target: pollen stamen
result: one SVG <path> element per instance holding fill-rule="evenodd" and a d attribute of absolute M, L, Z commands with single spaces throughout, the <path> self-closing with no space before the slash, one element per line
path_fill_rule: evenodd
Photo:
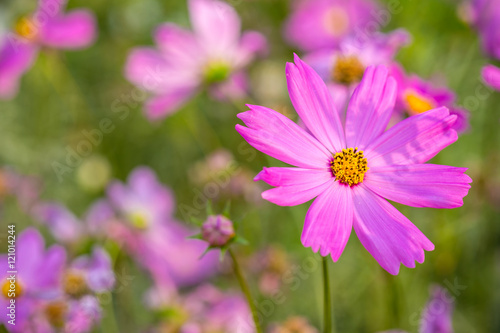
<path fill-rule="evenodd" d="M 363 182 L 364 176 L 368 169 L 367 160 L 364 156 L 363 151 L 358 151 L 358 147 L 354 148 L 348 148 L 336 153 L 330 163 L 331 165 L 331 169 L 336 181 L 352 186 Z"/>
<path fill-rule="evenodd" d="M 362 79 L 365 69 L 363 65 L 357 57 L 351 55 L 349 56 L 341 56 L 337 59 L 332 71 L 332 77 L 335 82 L 342 84 L 349 85 L 358 82 Z"/>

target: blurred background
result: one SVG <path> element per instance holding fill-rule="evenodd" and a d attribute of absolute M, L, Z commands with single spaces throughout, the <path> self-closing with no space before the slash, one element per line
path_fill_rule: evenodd
<path fill-rule="evenodd" d="M 314 258 L 320 256 L 300 244 L 300 235 L 309 203 L 294 207 L 279 207 L 261 199 L 260 194 L 268 185 L 250 181 L 263 167 L 284 165 L 251 148 L 234 129 L 237 113 L 245 110 L 244 104 L 249 102 L 267 106 L 297 119 L 286 90 L 285 63 L 293 60 L 293 53 L 305 54 L 283 40 L 283 25 L 292 10 L 292 3 L 282 0 L 237 0 L 229 2 L 241 17 L 243 30 L 258 30 L 268 39 L 268 56 L 252 62 L 248 70 L 251 97 L 219 102 L 202 90 L 175 113 L 162 120 L 150 122 L 143 113 L 144 96 L 130 98 L 139 91 L 123 77 L 128 53 L 136 46 L 154 46 L 152 32 L 156 26 L 166 21 L 190 28 L 186 1 L 132 0 L 89 1 L 70 0 L 67 9 L 86 7 L 97 16 L 98 38 L 93 45 L 83 50 L 63 52 L 49 49 L 40 53 L 32 68 L 23 76 L 18 94 L 10 100 L 0 100 L 0 161 L 3 179 L 10 173 L 29 179 L 28 201 L 59 202 L 77 217 L 83 217 L 94 201 L 106 196 L 106 188 L 113 179 L 125 182 L 135 167 L 146 166 L 154 170 L 160 182 L 171 189 L 175 200 L 173 218 L 196 231 L 194 220 L 206 219 L 205 200 L 211 201 L 215 212 L 222 212 L 227 201 L 231 201 L 231 218 L 239 221 L 237 233 L 248 241 L 248 245 L 235 244 L 234 249 L 242 265 L 266 327 L 285 322 L 291 316 L 305 317 L 313 330 L 322 328 L 322 298 L 321 265 Z M 402 267 L 399 276 L 392 276 L 383 270 L 355 237 L 351 238 L 340 260 L 330 264 L 336 332 L 374 332 L 397 328 L 418 332 L 420 314 L 428 299 L 430 287 L 435 284 L 443 285 L 454 297 L 453 323 L 456 332 L 500 332 L 500 154 L 499 145 L 500 93 L 485 87 L 480 76 L 481 67 L 492 62 L 482 51 L 477 32 L 461 19 L 461 4 L 454 1 L 400 1 L 401 10 L 390 18 L 382 31 L 404 28 L 412 35 L 412 42 L 398 52 L 396 59 L 406 70 L 450 88 L 457 94 L 456 104 L 470 111 L 470 127 L 457 141 L 433 159 L 433 163 L 466 167 L 474 182 L 462 208 L 450 210 L 407 207 L 395 204 L 437 247 L 414 269 Z M 151 331 L 172 315 L 148 309 L 144 295 L 154 283 L 151 275 L 115 243 L 90 238 L 66 249 L 69 257 L 90 253 L 93 243 L 100 244 L 109 252 L 117 279 L 109 301 L 102 302 L 102 316 L 91 332 L 142 332 Z M 1 252 L 7 249 L 7 225 L 16 224 L 17 235 L 32 225 L 39 230 L 49 245 L 59 242 L 50 229 L 25 207 L 19 195 L 0 182 Z M 69 151 L 86 138 L 84 132 L 100 128 L 103 119 L 110 119 L 113 129 L 62 174 L 55 171 L 57 163 L 65 164 Z M 19 18 L 37 8 L 34 0 L 7 0 L 0 3 L 0 31 L 7 33 Z M 206 280 L 221 290 L 239 293 L 238 285 L 226 261 L 219 266 L 219 272 Z M 269 289 L 281 291 L 280 300 L 270 302 Z M 215 184 L 217 193 L 203 196 L 208 184 Z M 178 294 L 185 294 L 197 287 L 179 287 Z M 477 98 L 479 89 L 488 89 L 486 97 Z M 389 6 L 392 1 L 380 1 L 380 6 Z M 122 274 L 132 278 L 123 284 Z M 271 264 L 262 265 L 262 255 Z M 184 255 L 173 250 L 174 257 Z"/>

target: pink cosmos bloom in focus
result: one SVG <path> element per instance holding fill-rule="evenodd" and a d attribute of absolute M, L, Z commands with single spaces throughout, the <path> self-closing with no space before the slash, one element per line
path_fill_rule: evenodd
<path fill-rule="evenodd" d="M 441 106 L 446 106 L 449 110 L 451 115 L 456 115 L 457 119 L 453 125 L 453 129 L 460 133 L 466 131 L 469 127 L 469 111 L 455 106 L 455 102 L 456 98 L 454 93 L 450 89 L 442 87 L 436 87 L 431 83 L 415 75 L 408 76 L 401 67 L 397 65 L 393 65 L 390 69 L 391 74 L 396 80 L 398 84 L 398 95 L 395 108 L 395 115 L 401 117 L 402 114 L 414 115 L 429 111 Z"/>
<path fill-rule="evenodd" d="M 380 27 L 379 18 L 377 14 L 378 7 L 375 2 L 368 0 L 301 0 L 296 2 L 292 13 L 286 23 L 284 29 L 285 38 L 292 44 L 305 51 L 312 51 L 324 48 L 334 48 L 338 46 L 339 42 L 349 35 L 354 35 L 366 37 L 372 33 Z"/>
<path fill-rule="evenodd" d="M 481 72 L 482 77 L 485 83 L 492 88 L 498 91 L 500 91 L 500 68 L 497 67 L 493 65 L 486 65 L 488 66 L 484 66 Z"/>
<path fill-rule="evenodd" d="M 298 205 L 317 197 L 307 212 L 301 239 L 303 245 L 324 256 L 330 255 L 335 262 L 339 259 L 353 227 L 360 241 L 384 269 L 394 275 L 398 274 L 401 263 L 410 268 L 424 261 L 424 250 L 431 251 L 435 247 L 419 229 L 389 203 L 385 199 L 416 207 L 453 208 L 462 206 L 464 197 L 468 192 L 472 180 L 464 173 L 467 169 L 425 163 L 447 146 L 457 140 L 457 133 L 452 127 L 458 117 L 450 114 L 445 106 L 405 119 L 385 132 L 392 114 L 397 95 L 397 85 L 384 66 L 368 66 L 361 82 L 355 90 L 348 106 L 345 123 L 343 127 L 329 90 L 317 73 L 295 55 L 295 64 L 288 62 L 286 71 L 291 101 L 310 134 L 289 119 L 275 111 L 261 106 L 249 105 L 250 110 L 238 115 L 247 127 L 237 124 L 236 129 L 250 145 L 264 153 L 296 167 L 265 167 L 255 178 L 276 187 L 261 193 L 264 199 L 282 206 Z"/>
<path fill-rule="evenodd" d="M 55 49 L 79 49 L 87 47 L 94 42 L 96 35 L 96 24 L 94 16 L 90 11 L 82 9 L 73 10 L 67 13 L 63 12 L 66 2 L 65 0 L 39 0 L 37 10 L 30 16 L 21 18 L 16 24 L 15 31 L 7 34 L 0 42 L 0 99 L 8 99 L 14 97 L 18 91 L 20 78 L 32 65 L 40 48 L 45 47 Z"/>
<path fill-rule="evenodd" d="M 177 110 L 205 85 L 215 98 L 238 98 L 244 96 L 246 88 L 246 78 L 243 69 L 258 55 L 266 51 L 266 40 L 260 33 L 253 31 L 240 32 L 241 22 L 237 12 L 225 2 L 214 0 L 189 0 L 189 11 L 193 32 L 171 23 L 166 23 L 158 27 L 153 35 L 158 49 L 144 47 L 134 49 L 128 57 L 124 75 L 133 84 L 152 93 L 153 97 L 148 100 L 145 106 L 147 116 L 150 120 L 161 119 Z"/>
<path fill-rule="evenodd" d="M 410 43 L 411 37 L 408 32 L 403 29 L 399 29 L 386 34 L 377 33 L 367 39 L 358 39 L 353 36 L 347 37 L 340 42 L 338 48 L 334 49 L 315 51 L 308 54 L 304 57 L 305 61 L 315 70 L 326 83 L 332 94 L 335 105 L 338 111 L 341 112 L 341 119 L 345 118 L 345 110 L 349 100 L 354 90 L 361 79 L 366 68 L 371 65 L 391 65 L 396 54 L 400 48 Z"/>

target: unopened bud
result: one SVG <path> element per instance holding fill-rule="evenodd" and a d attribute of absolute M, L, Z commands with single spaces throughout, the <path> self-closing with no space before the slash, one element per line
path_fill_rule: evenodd
<path fill-rule="evenodd" d="M 227 244 L 235 235 L 233 224 L 229 219 L 222 215 L 213 215 L 209 216 L 202 226 L 202 239 L 208 242 L 210 246 L 217 247 L 221 247 Z"/>

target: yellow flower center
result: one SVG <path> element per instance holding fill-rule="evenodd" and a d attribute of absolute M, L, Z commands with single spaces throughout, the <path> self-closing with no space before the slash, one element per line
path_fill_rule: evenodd
<path fill-rule="evenodd" d="M 143 213 L 139 212 L 136 212 L 129 214 L 129 219 L 132 225 L 137 228 L 142 230 L 147 228 L 149 223 L 148 222 L 148 218 Z"/>
<path fill-rule="evenodd" d="M 404 95 L 404 99 L 407 105 L 410 114 L 419 114 L 430 110 L 436 107 L 433 101 L 423 96 L 416 92 L 409 92 Z"/>
<path fill-rule="evenodd" d="M 13 283 L 12 284 L 10 280 L 6 280 L 2 287 L 2 294 L 7 298 L 16 298 L 22 295 L 23 291 L 23 290 L 20 285 L 17 281 Z"/>
<path fill-rule="evenodd" d="M 362 78 L 365 70 L 364 66 L 356 56 L 340 56 L 334 65 L 332 72 L 332 77 L 334 81 L 343 84 L 349 85 L 353 83 L 359 82 Z"/>
<path fill-rule="evenodd" d="M 327 32 L 331 34 L 332 36 L 337 37 L 341 36 L 347 32 L 349 25 L 349 16 L 343 8 L 339 7 L 332 7 L 325 11 L 323 18 L 323 26 Z"/>
<path fill-rule="evenodd" d="M 364 176 L 368 169 L 367 164 L 367 160 L 364 156 L 362 151 L 358 151 L 358 147 L 354 148 L 342 149 L 342 151 L 335 154 L 331 163 L 331 169 L 336 181 L 352 186 L 363 182 Z"/>
<path fill-rule="evenodd" d="M 87 293 L 88 290 L 85 278 L 82 274 L 76 271 L 70 271 L 65 274 L 63 281 L 63 286 L 65 293 L 73 297 L 77 298 L 82 296 Z"/>
<path fill-rule="evenodd" d="M 208 84 L 213 84 L 222 82 L 228 79 L 231 73 L 231 67 L 227 62 L 219 60 L 215 60 L 208 63 L 205 67 L 203 73 L 204 77 L 204 81 Z"/>
<path fill-rule="evenodd" d="M 36 26 L 33 24 L 32 20 L 26 17 L 21 17 L 16 23 L 15 28 L 15 32 L 20 36 L 28 40 L 34 40 L 36 39 L 38 34 Z"/>
<path fill-rule="evenodd" d="M 68 308 L 65 302 L 61 301 L 56 301 L 49 303 L 45 308 L 45 314 L 47 318 L 47 319 L 52 326 L 57 328 L 61 328 L 64 326 L 65 322 L 65 318 Z"/>

